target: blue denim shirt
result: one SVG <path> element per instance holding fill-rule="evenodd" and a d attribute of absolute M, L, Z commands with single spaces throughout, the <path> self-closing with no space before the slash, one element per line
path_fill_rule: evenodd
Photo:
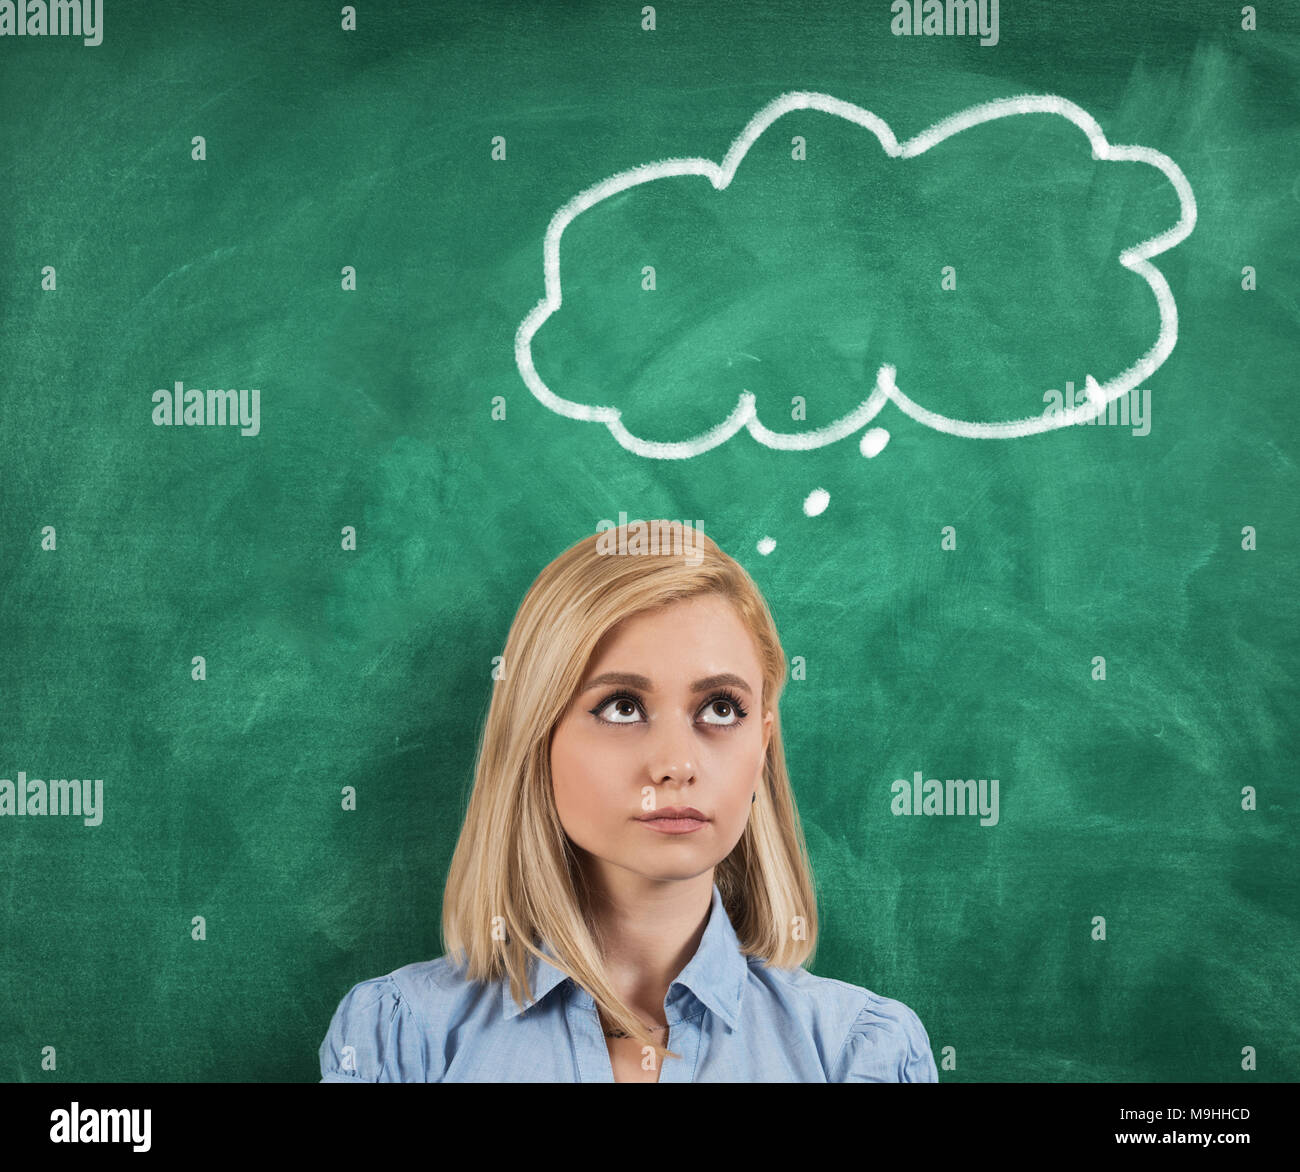
<path fill-rule="evenodd" d="M 804 969 L 765 968 L 763 960 L 743 954 L 716 884 L 709 919 L 696 953 L 670 987 L 666 1001 L 667 1047 L 682 1057 L 663 1059 L 659 1082 L 938 1082 L 927 1033 L 914 1012 L 902 1003 L 842 981 L 814 976 Z M 534 998 L 522 1011 L 510 994 L 509 981 L 468 982 L 447 957 L 406 966 L 354 986 L 339 1003 L 319 1052 L 322 1082 L 613 1082 L 613 1071 L 593 997 L 546 961 L 530 957 L 529 984 Z"/>

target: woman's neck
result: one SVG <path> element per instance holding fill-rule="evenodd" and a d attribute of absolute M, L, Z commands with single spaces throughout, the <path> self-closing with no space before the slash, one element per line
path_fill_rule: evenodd
<path fill-rule="evenodd" d="M 607 970 L 616 988 L 630 1005 L 654 1019 L 646 1024 L 663 1023 L 663 1002 L 671 984 L 694 956 L 707 925 L 712 897 L 713 870 L 689 879 L 660 881 L 597 865 L 589 873 L 593 928 L 604 955 Z"/>

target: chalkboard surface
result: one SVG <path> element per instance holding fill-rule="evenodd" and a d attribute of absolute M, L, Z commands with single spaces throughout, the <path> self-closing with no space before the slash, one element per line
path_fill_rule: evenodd
<path fill-rule="evenodd" d="M 690 518 L 748 568 L 768 599 L 797 672 L 782 703 L 788 759 L 818 883 L 823 936 L 811 969 L 905 1001 L 926 1025 L 943 1081 L 1268 1081 L 1300 1078 L 1295 774 L 1297 689 L 1296 106 L 1300 20 L 1291 5 L 1002 3 L 977 5 L 985 34 L 882 2 L 357 5 L 225 2 L 135 6 L 104 0 L 97 36 L 0 29 L 0 814 L 0 1080 L 312 1080 L 329 1015 L 352 983 L 440 953 L 440 899 L 499 655 L 515 608 L 540 568 L 607 518 Z M 926 781 L 997 778 L 996 813 L 957 815 Z"/>

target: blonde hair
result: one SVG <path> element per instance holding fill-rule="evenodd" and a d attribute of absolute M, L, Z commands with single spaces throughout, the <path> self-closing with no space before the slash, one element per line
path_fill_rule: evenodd
<path fill-rule="evenodd" d="M 615 624 L 634 615 L 709 593 L 727 598 L 754 640 L 763 676 L 760 721 L 768 709 L 774 714 L 761 785 L 740 842 L 715 868 L 714 878 L 744 953 L 781 968 L 795 969 L 814 955 L 817 938 L 816 895 L 807 849 L 784 758 L 778 703 L 786 677 L 786 661 L 769 608 L 746 571 L 697 528 L 692 566 L 682 555 L 604 553 L 615 535 L 599 532 L 574 544 L 541 571 L 523 599 L 506 640 L 503 677 L 496 681 L 479 745 L 472 795 L 446 880 L 441 928 L 447 952 L 472 980 L 509 980 L 512 995 L 521 1008 L 533 997 L 527 983 L 528 955 L 543 957 L 538 944 L 547 941 L 554 955 L 545 959 L 588 991 L 607 1020 L 664 1057 L 677 1057 L 653 1042 L 641 1021 L 612 987 L 586 911 L 590 906 L 584 876 L 556 810 L 550 768 L 552 733 L 577 693 L 597 643 Z"/>

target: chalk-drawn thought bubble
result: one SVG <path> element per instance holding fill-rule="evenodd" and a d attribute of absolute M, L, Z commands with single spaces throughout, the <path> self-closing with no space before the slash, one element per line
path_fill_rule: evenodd
<path fill-rule="evenodd" d="M 1196 205 L 1190 185 L 1172 159 L 1149 147 L 1111 145 L 1094 119 L 1076 104 L 1057 96 L 1021 96 L 969 108 L 900 143 L 886 122 L 866 109 L 824 94 L 799 92 L 782 95 L 755 114 L 718 164 L 705 158 L 670 158 L 624 170 L 578 193 L 552 216 L 543 246 L 545 296 L 518 326 L 515 344 L 516 365 L 533 395 L 550 410 L 572 419 L 603 424 L 622 447 L 645 458 L 686 459 L 714 448 L 744 429 L 756 441 L 772 449 L 809 451 L 861 432 L 858 447 L 864 457 L 876 457 L 888 443 L 887 417 L 868 427 L 889 403 L 928 428 L 967 438 L 1015 438 L 1073 425 L 1103 414 L 1108 403 L 1130 392 L 1163 364 L 1177 343 L 1177 307 L 1167 282 L 1150 260 L 1185 239 L 1196 222 Z M 1048 413 L 1040 410 L 1045 385 L 1024 387 L 1024 401 L 1038 406 L 1033 413 L 1010 419 L 988 420 L 960 418 L 920 405 L 925 390 L 911 385 L 892 361 L 884 360 L 874 367 L 874 386 L 851 397 L 854 405 L 831 420 L 802 428 L 788 425 L 778 403 L 760 419 L 762 405 L 751 391 L 728 389 L 727 405 L 697 434 L 669 441 L 637 433 L 626 424 L 623 407 L 566 396 L 563 370 L 546 381 L 535 365 L 534 342 L 539 330 L 564 304 L 561 265 L 563 237 L 577 219 L 601 205 L 616 207 L 620 200 L 687 177 L 708 179 L 704 199 L 725 200 L 742 161 L 776 120 L 795 111 L 815 111 L 863 134 L 863 141 L 902 167 L 949 139 L 979 126 L 1024 115 L 1050 115 L 1083 131 L 1094 161 L 1140 163 L 1157 170 L 1177 198 L 1178 218 L 1169 228 L 1114 255 L 1115 273 L 1137 274 L 1154 300 L 1153 337 L 1144 352 L 1113 376 L 1098 380 L 1091 370 L 1079 373 L 1087 398 L 1077 406 Z M 693 346 L 692 321 L 680 322 L 679 348 Z M 737 352 L 727 357 L 728 366 L 758 361 L 754 355 Z M 655 399 L 653 389 L 637 388 L 641 401 Z M 747 310 L 743 304 L 730 309 L 733 319 Z M 1035 119 L 1021 119 L 1011 125 L 1028 127 Z M 1056 380 L 1058 386 L 1072 373 L 1066 369 Z"/>

